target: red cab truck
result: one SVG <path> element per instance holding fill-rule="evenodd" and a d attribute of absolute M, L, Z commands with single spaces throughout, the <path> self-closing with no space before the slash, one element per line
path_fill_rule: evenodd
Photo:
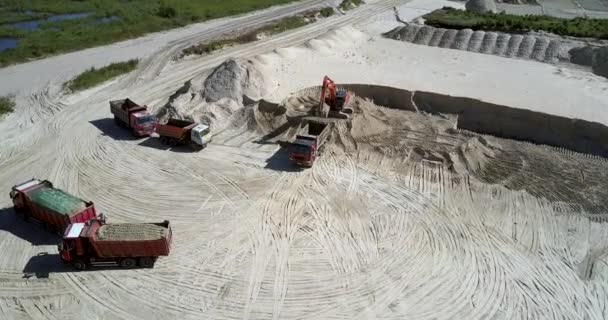
<path fill-rule="evenodd" d="M 160 141 L 171 146 L 183 145 L 188 144 L 193 150 L 199 150 L 205 147 L 211 141 L 211 135 L 209 126 L 191 121 L 171 118 L 166 124 L 158 124 L 156 130 L 157 135 L 158 133 Z"/>
<path fill-rule="evenodd" d="M 307 167 L 311 167 L 316 159 L 319 155 L 319 150 L 326 141 L 330 131 L 330 125 L 327 123 L 310 121 L 304 128 L 304 134 L 300 134 L 296 135 L 296 139 L 291 143 L 290 160 L 299 166 Z"/>
<path fill-rule="evenodd" d="M 137 266 L 147 268 L 152 268 L 159 256 L 165 256 L 169 255 L 172 238 L 172 233 L 169 221 L 165 221 L 161 223 L 131 223 L 105 224 L 102 220 L 95 219 L 84 223 L 71 224 L 64 232 L 63 240 L 59 247 L 60 258 L 64 263 L 72 265 L 75 269 L 82 270 L 94 265 L 118 265 L 124 268 L 132 268 Z"/>
<path fill-rule="evenodd" d="M 129 99 L 118 100 L 110 101 L 111 112 L 114 116 L 114 120 L 117 125 L 131 130 L 133 135 L 137 137 L 146 136 L 154 132 L 156 124 L 156 118 L 148 111 L 148 107 L 139 105 Z"/>
<path fill-rule="evenodd" d="M 9 194 L 13 202 L 16 213 L 23 215 L 25 220 L 33 220 L 38 222 L 52 231 L 62 232 L 70 223 L 85 222 L 96 217 L 96 212 L 93 202 L 89 202 L 82 200 L 59 189 L 54 188 L 52 183 L 46 180 L 33 179 L 14 186 Z"/>

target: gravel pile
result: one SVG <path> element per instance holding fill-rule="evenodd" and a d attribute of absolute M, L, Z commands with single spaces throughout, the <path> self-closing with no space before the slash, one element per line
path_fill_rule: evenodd
<path fill-rule="evenodd" d="M 104 241 L 124 241 L 157 240 L 166 236 L 168 229 L 154 224 L 143 224 L 126 223 L 122 224 L 108 224 L 101 226 L 98 232 L 98 239 Z"/>
<path fill-rule="evenodd" d="M 569 49 L 583 44 L 572 41 L 556 39 L 540 35 L 525 35 L 496 32 L 474 31 L 470 29 L 455 30 L 451 29 L 436 28 L 429 26 L 409 25 L 396 28 L 385 34 L 387 38 L 427 45 L 502 56 L 536 60 L 543 62 L 554 63 L 560 61 L 570 61 Z M 590 58 L 585 58 L 590 61 Z"/>
<path fill-rule="evenodd" d="M 496 3 L 492 0 L 469 0 L 465 5 L 466 10 L 474 12 L 481 12 L 479 13 L 488 12 L 492 12 L 496 13 L 497 11 Z"/>
<path fill-rule="evenodd" d="M 537 33 L 532 33 L 525 35 L 496 32 L 474 31 L 470 29 L 457 30 L 453 29 L 435 28 L 431 26 L 411 24 L 406 26 L 400 26 L 384 34 L 387 38 L 436 47 L 456 49 L 460 50 L 508 57 L 534 60 L 547 63 L 568 62 L 588 67 L 596 74 L 608 78 L 608 47 L 602 42 L 587 44 L 582 40 L 563 38 Z"/>

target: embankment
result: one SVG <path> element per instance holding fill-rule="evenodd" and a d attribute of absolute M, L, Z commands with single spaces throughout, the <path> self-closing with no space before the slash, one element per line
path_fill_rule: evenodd
<path fill-rule="evenodd" d="M 424 112 L 435 114 L 452 114 L 458 116 L 457 127 L 461 129 L 494 136 L 563 148 L 574 151 L 608 158 L 608 127 L 602 124 L 579 119 L 574 119 L 486 102 L 480 100 L 422 91 L 412 91 L 384 86 L 357 84 L 346 84 L 341 86 L 358 96 L 372 100 L 375 104 L 402 110 Z M 294 94 L 293 96 L 313 95 L 320 91 L 320 87 L 311 87 Z"/>

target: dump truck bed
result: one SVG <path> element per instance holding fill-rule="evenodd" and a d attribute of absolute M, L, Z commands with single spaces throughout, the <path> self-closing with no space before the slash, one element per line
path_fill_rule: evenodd
<path fill-rule="evenodd" d="M 62 215 L 73 216 L 86 209 L 87 203 L 84 201 L 59 189 L 42 187 L 33 190 L 27 194 L 33 204 L 46 209 L 54 213 Z"/>
<path fill-rule="evenodd" d="M 91 244 L 100 258 L 131 257 L 154 257 L 169 254 L 172 232 L 168 221 L 160 223 L 140 223 L 106 224 L 99 227 L 92 231 L 83 231 L 93 234 L 85 234 L 89 237 Z"/>
<path fill-rule="evenodd" d="M 156 131 L 160 136 L 164 136 L 174 138 L 181 140 L 185 139 L 187 132 L 198 125 L 198 123 L 191 121 L 176 119 L 170 119 L 166 124 L 158 124 Z"/>
<path fill-rule="evenodd" d="M 94 205 L 92 202 L 87 202 L 62 190 L 54 188 L 50 182 L 46 181 L 33 180 L 16 187 L 15 185 L 14 190 L 22 193 L 25 203 L 25 215 L 62 231 L 71 223 L 80 222 L 85 222 L 96 217 Z"/>

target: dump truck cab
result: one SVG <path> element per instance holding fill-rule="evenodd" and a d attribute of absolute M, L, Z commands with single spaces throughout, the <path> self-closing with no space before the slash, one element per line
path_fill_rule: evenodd
<path fill-rule="evenodd" d="M 205 147 L 211 140 L 211 136 L 210 127 L 207 125 L 202 124 L 198 124 L 196 127 L 192 128 L 191 133 L 191 141 L 202 147 Z"/>
<path fill-rule="evenodd" d="M 302 166 L 311 167 L 313 164 L 317 156 L 317 150 L 318 146 L 316 137 L 303 135 L 298 135 L 292 145 L 290 155 L 290 159 L 298 165 Z"/>
<path fill-rule="evenodd" d="M 130 123 L 132 124 L 135 135 L 142 136 L 151 134 L 154 130 L 156 125 L 156 120 L 154 116 L 146 110 L 147 111 L 141 111 L 132 113 L 131 116 Z"/>
<path fill-rule="evenodd" d="M 85 247 L 83 244 L 83 240 L 80 235 L 85 226 L 85 223 L 74 223 L 68 227 L 65 231 L 62 241 L 58 246 L 58 251 L 60 255 L 60 259 L 67 264 L 73 263 L 75 257 L 81 256 L 85 254 Z"/>
<path fill-rule="evenodd" d="M 16 211 L 20 211 L 24 209 L 26 205 L 25 200 L 25 193 L 30 190 L 39 186 L 43 185 L 53 189 L 53 184 L 47 180 L 42 181 L 38 179 L 32 179 L 15 186 L 14 185 L 9 195 L 13 202 L 14 207 Z"/>
<path fill-rule="evenodd" d="M 145 136 L 153 133 L 156 127 L 156 118 L 148 111 L 148 107 L 144 105 L 142 106 L 127 98 L 127 99 L 116 100 L 110 101 L 111 112 L 114 116 L 114 120 L 117 125 L 130 129 L 134 136 Z"/>

